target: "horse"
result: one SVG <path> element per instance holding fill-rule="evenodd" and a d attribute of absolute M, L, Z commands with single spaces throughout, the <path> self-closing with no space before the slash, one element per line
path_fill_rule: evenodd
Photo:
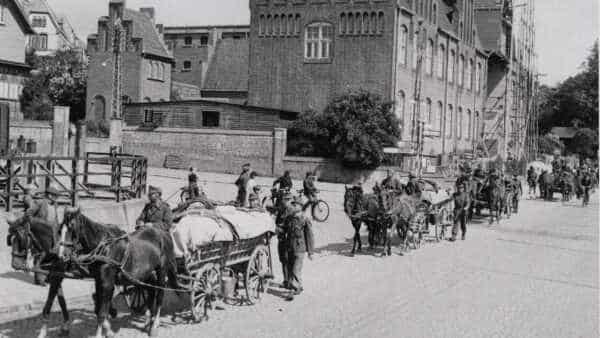
<path fill-rule="evenodd" d="M 504 199 L 505 191 L 503 186 L 499 183 L 499 179 L 490 179 L 487 186 L 483 187 L 482 193 L 486 201 L 487 201 L 490 212 L 490 217 L 489 224 L 492 224 L 495 218 L 497 223 L 499 223 L 503 209 L 504 205 Z"/>
<path fill-rule="evenodd" d="M 540 175 L 540 190 L 542 193 L 542 198 L 546 200 L 552 200 L 553 198 L 554 186 L 555 178 L 553 173 L 546 171 Z"/>
<path fill-rule="evenodd" d="M 415 250 L 420 240 L 421 232 L 420 225 L 425 223 L 426 214 L 417 211 L 424 207 L 429 207 L 426 201 L 420 201 L 418 197 L 409 195 L 393 196 L 388 195 L 387 200 L 392 201 L 392 205 L 388 202 L 385 207 L 388 211 L 386 212 L 392 223 L 386 227 L 387 233 L 386 242 L 389 246 L 391 242 L 391 231 L 395 228 L 398 236 L 402 244 L 402 251 L 409 250 L 411 242 Z M 390 253 L 390 249 L 388 245 L 388 256 Z M 381 196 L 384 200 L 386 195 Z"/>
<path fill-rule="evenodd" d="M 160 313 L 165 289 L 167 284 L 173 289 L 178 289 L 176 265 L 172 240 L 168 233 L 151 227 L 144 227 L 129 234 L 115 226 L 101 224 L 91 220 L 82 214 L 78 208 L 66 209 L 64 220 L 60 227 L 59 258 L 65 261 L 73 260 L 73 256 L 77 254 L 76 263 L 89 265 L 89 273 L 95 279 L 96 296 L 95 312 L 97 316 L 96 338 L 101 338 L 104 329 L 106 337 L 114 337 L 107 315 L 108 310 L 116 285 L 137 285 L 147 290 L 148 297 L 146 304 L 150 310 L 150 317 L 146 324 L 146 329 L 150 337 L 157 336 L 160 322 Z"/>
<path fill-rule="evenodd" d="M 571 200 L 572 196 L 576 189 L 576 185 L 577 185 L 575 177 L 570 173 L 565 172 L 559 177 L 558 181 L 561 192 L 563 202 L 567 202 Z"/>
<path fill-rule="evenodd" d="M 350 219 L 355 232 L 353 238 L 353 245 L 351 254 L 362 251 L 362 243 L 360 235 L 360 229 L 363 223 L 370 229 L 376 227 L 377 218 L 379 210 L 379 204 L 378 197 L 374 194 L 364 194 L 361 186 L 354 186 L 349 188 L 345 186 L 344 203 L 344 211 Z M 369 231 L 368 243 L 371 248 L 374 246 L 373 233 Z"/>

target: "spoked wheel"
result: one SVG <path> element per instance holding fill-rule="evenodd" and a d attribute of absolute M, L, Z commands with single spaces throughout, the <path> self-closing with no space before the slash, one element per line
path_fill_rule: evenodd
<path fill-rule="evenodd" d="M 144 315 L 147 307 L 148 292 L 145 288 L 138 286 L 133 285 L 125 287 L 124 293 L 125 300 L 130 310 L 132 315 Z"/>
<path fill-rule="evenodd" d="M 272 269 L 270 253 L 268 248 L 264 245 L 259 245 L 254 249 L 247 266 L 245 278 L 245 286 L 247 299 L 246 299 L 249 304 L 254 304 L 260 301 L 264 293 L 268 290 L 269 284 L 269 279 L 272 275 Z"/>
<path fill-rule="evenodd" d="M 317 202 L 313 204 L 311 212 L 314 219 L 319 222 L 324 222 L 328 219 L 330 212 L 329 206 L 325 201 L 321 200 L 317 200 Z"/>
<path fill-rule="evenodd" d="M 199 322 L 204 319 L 208 319 L 208 309 L 212 308 L 212 304 L 219 292 L 220 288 L 220 272 L 217 265 L 209 263 L 201 267 L 192 271 L 191 276 L 195 279 L 193 280 L 190 295 L 190 303 L 192 315 L 195 322 Z"/>

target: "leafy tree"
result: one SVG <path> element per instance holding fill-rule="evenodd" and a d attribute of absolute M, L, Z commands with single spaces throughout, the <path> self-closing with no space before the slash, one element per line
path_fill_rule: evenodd
<path fill-rule="evenodd" d="M 574 137 L 568 144 L 568 150 L 573 153 L 577 154 L 584 158 L 593 158 L 597 156 L 599 144 L 598 133 L 588 128 L 583 128 L 578 130 Z"/>
<path fill-rule="evenodd" d="M 325 109 L 323 113 L 310 112 L 303 114 L 299 120 L 294 122 L 290 128 L 290 148 L 300 154 L 315 153 L 322 156 L 336 156 L 346 167 L 367 168 L 374 168 L 380 165 L 384 157 L 383 148 L 396 143 L 400 135 L 399 122 L 391 110 L 392 106 L 391 102 L 384 102 L 381 97 L 363 90 L 346 93 L 334 98 Z"/>
<path fill-rule="evenodd" d="M 22 109 L 25 117 L 29 119 L 50 119 L 53 105 L 70 106 L 70 116 L 72 121 L 85 118 L 86 86 L 87 74 L 85 65 L 77 51 L 65 51 L 57 51 L 53 56 L 44 56 L 28 55 L 28 62 L 33 67 L 32 76 L 25 80 L 21 101 Z"/>

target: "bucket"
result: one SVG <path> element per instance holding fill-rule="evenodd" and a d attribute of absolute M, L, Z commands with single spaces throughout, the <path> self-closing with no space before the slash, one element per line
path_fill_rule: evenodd
<path fill-rule="evenodd" d="M 234 298 L 235 290 L 235 289 L 237 282 L 236 278 L 232 276 L 227 276 L 223 275 L 221 279 L 221 292 L 222 296 L 225 300 L 232 299 Z"/>

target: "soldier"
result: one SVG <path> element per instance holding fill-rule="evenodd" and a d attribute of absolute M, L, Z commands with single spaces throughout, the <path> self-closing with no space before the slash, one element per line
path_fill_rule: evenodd
<path fill-rule="evenodd" d="M 161 199 L 162 193 L 161 189 L 150 185 L 148 195 L 149 201 L 145 206 L 136 222 L 138 228 L 146 225 L 153 226 L 168 233 L 172 227 L 172 214 L 169 205 Z"/>
<path fill-rule="evenodd" d="M 311 261 L 314 249 L 314 236 L 312 230 L 312 224 L 304 215 L 301 206 L 292 206 L 283 224 L 283 229 L 285 233 L 285 250 L 287 254 L 287 263 L 288 285 L 293 293 L 293 295 L 298 295 L 303 291 L 302 280 L 302 272 L 304 257 L 307 256 Z M 291 294 L 289 300 L 294 299 Z"/>
<path fill-rule="evenodd" d="M 278 254 L 280 262 L 282 266 L 283 278 L 282 286 L 286 289 L 290 289 L 289 277 L 288 268 L 288 253 L 286 249 L 287 245 L 287 234 L 284 227 L 284 221 L 289 214 L 292 207 L 293 195 L 289 192 L 285 192 L 281 197 L 281 207 L 277 209 L 276 221 L 276 231 L 278 239 Z"/>
<path fill-rule="evenodd" d="M 193 200 L 199 197 L 200 197 L 200 192 L 198 184 L 198 177 L 193 167 L 190 167 L 189 171 L 188 180 L 189 198 Z"/>
<path fill-rule="evenodd" d="M 522 188 L 521 180 L 519 179 L 518 175 L 514 175 L 512 180 L 513 192 L 512 199 L 514 209 L 514 213 L 518 213 L 518 209 L 519 201 L 523 193 Z"/>
<path fill-rule="evenodd" d="M 458 234 L 458 227 L 460 222 L 461 234 L 462 234 L 461 239 L 465 241 L 466 231 L 466 224 L 467 212 L 471 203 L 470 198 L 468 194 L 465 189 L 465 185 L 464 183 L 457 186 L 458 191 L 454 193 L 452 197 L 454 201 L 454 222 L 452 230 L 452 236 L 450 241 L 455 241 Z"/>
<path fill-rule="evenodd" d="M 314 181 L 315 183 L 316 176 L 311 172 L 307 172 L 305 178 L 303 182 L 303 192 L 304 194 L 311 203 L 316 200 L 316 195 L 318 191 L 316 187 Z"/>
<path fill-rule="evenodd" d="M 234 184 L 238 187 L 238 192 L 237 196 L 236 201 L 237 206 L 243 207 L 245 205 L 247 198 L 247 192 L 246 190 L 248 181 L 250 180 L 251 166 L 248 162 L 242 166 L 242 172 Z"/>

